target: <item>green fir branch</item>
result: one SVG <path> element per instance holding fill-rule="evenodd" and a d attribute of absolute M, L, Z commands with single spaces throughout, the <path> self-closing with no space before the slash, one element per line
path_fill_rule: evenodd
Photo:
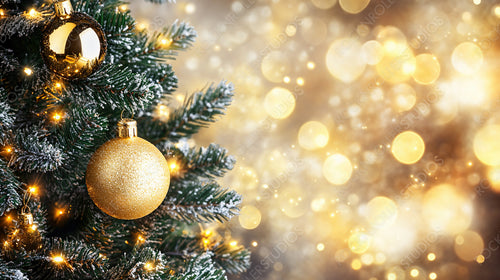
<path fill-rule="evenodd" d="M 212 259 L 212 253 L 208 252 L 191 259 L 186 266 L 186 270 L 182 273 L 169 278 L 169 280 L 226 280 L 225 272 L 221 269 L 216 267 Z"/>
<path fill-rule="evenodd" d="M 16 140 L 17 145 L 15 149 L 13 158 L 11 160 L 12 163 L 17 169 L 31 172 L 35 171 L 44 173 L 49 171 L 53 171 L 60 167 L 64 162 L 66 156 L 59 146 L 50 142 L 46 137 L 41 136 L 35 131 L 31 131 L 28 129 L 17 131 Z"/>
<path fill-rule="evenodd" d="M 147 247 L 143 249 L 124 254 L 120 261 L 108 271 L 102 279 L 126 279 L 149 280 L 158 280 L 165 279 L 169 272 L 167 260 L 162 253 L 151 248 Z"/>
<path fill-rule="evenodd" d="M 130 112 L 149 107 L 153 102 L 161 97 L 163 92 L 161 86 L 154 82 L 150 78 L 143 74 L 136 73 L 120 65 L 107 65 L 102 68 L 84 81 L 73 82 L 70 86 L 69 90 L 72 94 L 74 102 L 82 104 L 92 104 L 100 107 L 104 109 L 119 110 L 125 109 Z"/>
<path fill-rule="evenodd" d="M 234 88 L 234 86 L 230 83 L 223 82 L 216 86 L 211 86 L 204 92 L 198 92 L 192 95 L 181 108 L 174 111 L 166 123 L 159 120 L 150 119 L 143 119 L 142 131 L 143 137 L 157 144 L 167 140 L 174 142 L 184 137 L 189 137 L 198 132 L 200 128 L 208 126 L 208 124 L 216 121 L 217 116 L 224 115 L 227 107 L 231 104 Z"/>
<path fill-rule="evenodd" d="M 91 279 L 99 279 L 107 270 L 107 260 L 100 255 L 98 250 L 89 244 L 78 241 L 70 241 L 58 239 L 50 239 L 43 244 L 43 251 L 39 254 L 27 256 L 30 261 L 29 267 L 24 268 L 28 270 L 29 278 L 33 280 L 42 279 L 76 279 L 80 280 Z M 54 259 L 59 256 L 62 259 Z"/>
<path fill-rule="evenodd" d="M 21 205 L 22 200 L 18 192 L 20 191 L 20 183 L 17 178 L 4 161 L 0 159 L 0 217 L 6 212 L 16 208 Z"/>
<path fill-rule="evenodd" d="M 167 214 L 172 218 L 188 222 L 210 222 L 217 221 L 222 222 L 228 220 L 237 214 L 239 210 L 239 205 L 242 199 L 240 195 L 234 191 L 222 188 L 215 182 L 204 183 L 196 182 L 188 182 L 181 185 L 173 185 L 161 207 L 160 211 Z"/>
<path fill-rule="evenodd" d="M 225 243 L 221 243 L 211 250 L 214 252 L 214 259 L 218 266 L 222 268 L 229 273 L 234 274 L 241 273 L 247 270 L 251 266 L 250 259 L 250 252 L 242 246 L 232 246 Z"/>

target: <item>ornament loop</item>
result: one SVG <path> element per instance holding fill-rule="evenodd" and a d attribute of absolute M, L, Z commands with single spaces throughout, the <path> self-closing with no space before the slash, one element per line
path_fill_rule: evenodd
<path fill-rule="evenodd" d="M 73 12 L 72 4 L 71 4 L 70 0 L 62 0 L 64 1 L 59 1 L 54 3 L 56 14 L 57 16 L 63 19 L 68 18 Z"/>
<path fill-rule="evenodd" d="M 133 137 L 137 137 L 137 123 L 135 120 L 126 118 L 125 119 L 121 119 L 118 123 L 118 137 L 122 138 Z"/>

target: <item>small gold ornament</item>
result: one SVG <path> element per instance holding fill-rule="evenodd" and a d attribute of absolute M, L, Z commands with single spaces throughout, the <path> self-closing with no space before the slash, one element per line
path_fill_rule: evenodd
<path fill-rule="evenodd" d="M 49 70 L 58 75 L 66 79 L 81 79 L 88 76 L 98 69 L 105 57 L 107 46 L 105 35 L 99 23 L 86 14 L 73 11 L 70 0 L 63 0 L 55 3 L 56 16 L 46 25 L 42 33 L 41 46 L 41 54 Z"/>
<path fill-rule="evenodd" d="M 103 144 L 94 154 L 88 163 L 86 174 L 86 182 L 89 195 L 97 206 L 105 213 L 119 219 L 131 220 L 143 217 L 151 213 L 162 203 L 169 189 L 170 177 L 168 164 L 163 154 L 151 143 L 137 136 L 137 125 L 134 119 L 122 119 L 118 124 L 118 137 Z"/>

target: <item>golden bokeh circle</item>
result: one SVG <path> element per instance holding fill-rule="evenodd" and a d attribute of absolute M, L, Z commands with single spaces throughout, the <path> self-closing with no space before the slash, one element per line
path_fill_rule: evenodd
<path fill-rule="evenodd" d="M 413 164 L 419 161 L 422 157 L 425 151 L 425 144 L 423 140 L 420 135 L 412 131 L 404 131 L 397 135 L 394 139 L 391 146 L 391 151 L 395 159 L 404 164 Z"/>
<path fill-rule="evenodd" d="M 473 141 L 473 147 L 474 153 L 479 160 L 483 163 L 490 166 L 496 166 L 500 165 L 500 125 L 486 125 L 479 130 L 476 134 Z"/>
<path fill-rule="evenodd" d="M 279 119 L 284 119 L 288 117 L 294 110 L 295 106 L 295 98 L 293 94 L 288 90 L 280 87 L 276 87 L 269 91 L 265 98 L 264 102 L 264 106 L 265 110 L 272 118 Z"/>
<path fill-rule="evenodd" d="M 438 59 L 434 55 L 430 54 L 421 54 L 416 56 L 416 68 L 412 75 L 414 79 L 417 83 L 426 85 L 434 83 L 439 77 L 440 73 L 440 65 Z"/>
<path fill-rule="evenodd" d="M 341 185 L 346 183 L 350 178 L 352 174 L 353 168 L 351 163 L 348 158 L 341 154 L 333 154 L 326 159 L 323 165 L 322 172 L 323 170 L 323 176 L 331 183 L 335 185 Z"/>
<path fill-rule="evenodd" d="M 329 134 L 328 130 L 325 125 L 320 122 L 316 121 L 310 121 L 305 123 L 300 127 L 298 135 L 298 139 L 299 145 L 303 148 L 307 150 L 313 150 L 325 147 L 328 143 L 329 138 Z"/>

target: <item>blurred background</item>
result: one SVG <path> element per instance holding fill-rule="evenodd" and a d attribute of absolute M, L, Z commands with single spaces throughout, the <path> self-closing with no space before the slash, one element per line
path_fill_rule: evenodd
<path fill-rule="evenodd" d="M 179 91 L 166 104 L 158 106 L 158 117 L 168 118 L 168 113 L 184 102 L 187 95 L 224 79 L 234 82 L 237 94 L 227 115 L 208 129 L 204 129 L 190 145 L 206 145 L 214 141 L 227 148 L 237 158 L 237 165 L 221 183 L 240 192 L 244 198 L 240 216 L 225 225 L 207 225 L 207 230 L 230 237 L 234 246 L 246 246 L 252 250 L 252 267 L 246 274 L 229 279 L 455 279 L 500 279 L 500 121 L 499 100 L 500 3 L 488 0 L 409 1 L 403 0 L 193 0 L 161 5 L 133 0 L 128 7 L 138 20 L 140 28 L 159 29 L 178 18 L 193 25 L 200 35 L 193 50 L 179 55 L 173 65 L 180 82 Z"/>

